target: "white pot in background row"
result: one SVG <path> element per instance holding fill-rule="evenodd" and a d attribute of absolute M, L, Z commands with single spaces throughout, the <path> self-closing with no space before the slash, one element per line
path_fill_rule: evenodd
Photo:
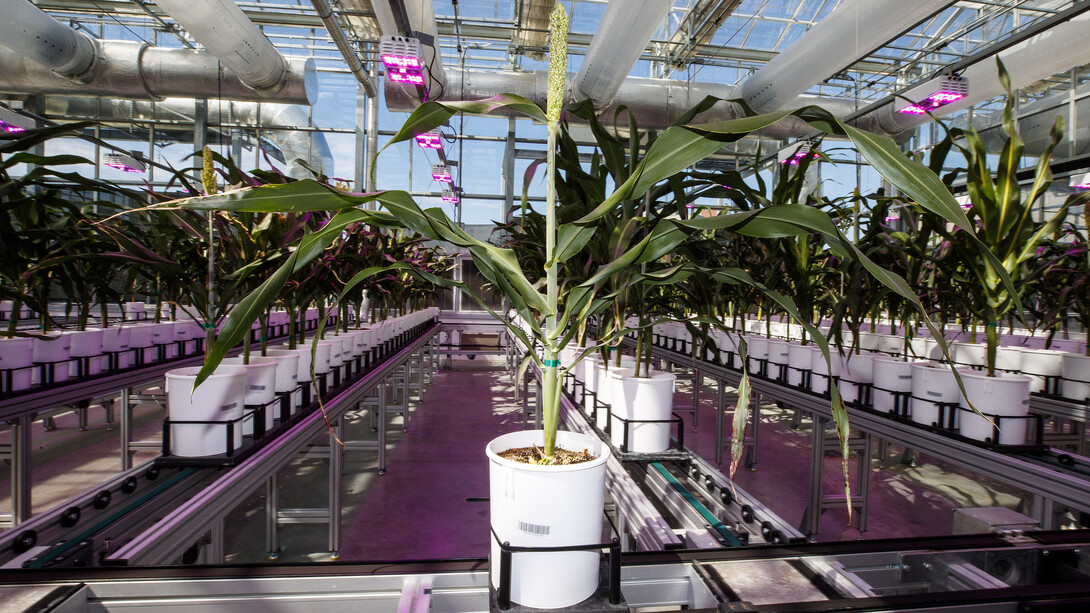
<path fill-rule="evenodd" d="M 165 359 L 171 359 L 177 356 L 177 347 L 173 344 L 174 336 L 175 322 L 162 322 L 151 324 L 153 337 L 152 341 L 154 345 L 166 345 L 164 352 Z M 156 359 L 158 355 L 156 351 L 146 352 L 146 360 L 152 360 Z"/>
<path fill-rule="evenodd" d="M 324 345 L 329 347 L 329 366 L 333 368 L 339 367 L 344 364 L 343 349 L 343 342 L 324 339 L 319 341 L 318 340 L 319 347 Z"/>
<path fill-rule="evenodd" d="M 583 371 L 583 379 L 585 383 L 583 404 L 584 408 L 584 412 L 587 416 L 591 415 L 594 409 L 595 394 L 598 388 L 598 379 L 597 370 L 602 367 L 603 360 L 599 354 L 591 354 L 576 368 Z"/>
<path fill-rule="evenodd" d="M 900 358 L 887 356 L 873 357 L 872 364 L 872 405 L 875 410 L 882 412 L 894 411 L 896 398 L 895 393 L 910 393 L 912 388 L 912 362 L 906 362 Z"/>
<path fill-rule="evenodd" d="M 788 348 L 788 363 L 787 380 L 788 384 L 797 387 L 802 387 L 803 381 L 803 371 L 808 370 L 812 370 L 812 350 L 813 344 L 803 345 L 797 342 L 791 342 Z"/>
<path fill-rule="evenodd" d="M 747 347 L 748 367 L 751 374 L 759 372 L 760 361 L 768 358 L 768 339 L 762 336 L 751 336 L 747 335 L 746 338 Z"/>
<path fill-rule="evenodd" d="M 250 364 L 243 364 L 242 356 L 222 359 L 221 364 L 233 366 L 241 366 L 246 369 L 248 381 L 244 401 L 245 405 L 265 405 L 276 399 L 277 358 L 271 357 L 266 357 L 251 355 L 249 359 Z M 265 428 L 267 432 L 274 426 L 274 419 L 277 417 L 275 407 L 267 407 L 265 413 Z M 243 434 L 254 434 L 253 417 L 248 415 L 243 424 Z"/>
<path fill-rule="evenodd" d="M 194 390 L 193 383 L 201 367 L 187 367 L 169 371 L 165 374 L 168 416 L 171 421 L 227 421 L 240 419 L 243 413 L 247 382 L 247 369 L 239 367 L 222 365 Z M 171 424 L 170 452 L 174 455 L 185 457 L 201 457 L 227 453 L 227 425 L 221 424 Z M 233 426 L 233 444 L 236 451 L 242 444 L 242 424 L 236 421 Z"/>
<path fill-rule="evenodd" d="M 131 364 L 131 355 L 129 351 L 131 341 L 132 327 L 127 325 L 123 326 L 114 326 L 103 330 L 103 340 L 102 349 L 104 353 L 111 352 L 118 352 L 116 367 L 120 369 L 128 368 Z M 108 363 L 104 357 L 104 365 Z"/>
<path fill-rule="evenodd" d="M 84 376 L 101 374 L 104 364 L 104 359 L 102 355 L 104 348 L 104 330 L 100 328 L 90 328 L 85 330 L 67 332 L 71 337 L 71 343 L 70 356 L 74 358 L 86 358 L 87 371 L 83 373 Z M 76 376 L 80 375 L 80 364 L 73 361 L 70 365 L 70 376 Z"/>
<path fill-rule="evenodd" d="M 50 363 L 63 362 L 70 359 L 71 341 L 71 336 L 62 332 L 47 333 L 44 338 L 33 338 L 33 363 Z M 61 363 L 53 365 L 53 383 L 67 381 L 69 377 L 69 365 L 65 363 Z M 38 369 L 34 369 L 32 380 L 34 384 L 43 383 L 42 376 Z M 48 377 L 48 370 L 44 376 Z"/>
<path fill-rule="evenodd" d="M 33 367 L 33 338 L 0 338 L 0 370 L 13 370 L 12 374 L 11 389 L 4 391 L 17 391 L 29 388 L 32 383 Z"/>
<path fill-rule="evenodd" d="M 812 343 L 807 346 L 810 350 L 811 390 L 816 393 L 825 395 L 829 390 L 830 382 L 832 377 L 839 376 L 840 372 L 840 357 L 837 352 L 837 348 L 832 346 L 829 347 L 831 361 L 827 362 L 818 345 Z"/>
<path fill-rule="evenodd" d="M 911 415 L 914 422 L 929 426 L 934 425 L 945 427 L 949 424 L 949 417 L 939 424 L 939 403 L 958 403 L 961 397 L 955 376 L 949 365 L 915 361 L 912 365 L 912 382 Z M 955 426 L 958 412 L 955 406 L 949 406 L 946 414 L 955 413 Z"/>
<path fill-rule="evenodd" d="M 605 467 L 610 455 L 608 447 L 595 437 L 563 431 L 557 432 L 557 445 L 569 450 L 588 450 L 597 457 L 594 461 L 564 466 L 542 466 L 519 463 L 501 458 L 497 454 L 512 448 L 544 445 L 543 432 L 539 430 L 509 433 L 492 440 L 486 447 L 490 469 L 490 526 L 500 540 L 513 546 L 552 547 L 587 545 L 602 542 L 602 524 L 605 484 Z M 577 604 L 592 595 L 599 585 L 600 551 L 512 553 L 511 596 L 513 601 L 526 607 L 543 608 L 558 608 Z M 496 538 L 491 538 L 491 581 L 493 586 L 499 586 L 500 550 Z"/>
<path fill-rule="evenodd" d="M 876 334 L 876 346 L 875 350 L 880 353 L 892 356 L 898 356 L 903 355 L 905 347 L 905 340 L 902 336 L 887 334 Z"/>
<path fill-rule="evenodd" d="M 1031 377 L 1030 393 L 1037 393 L 1045 391 L 1046 377 L 1060 377 L 1063 373 L 1063 362 L 1065 353 L 1046 349 L 1021 349 L 1021 373 Z"/>
<path fill-rule="evenodd" d="M 609 422 L 609 416 L 612 400 L 613 387 L 611 381 L 612 374 L 616 372 L 630 375 L 634 374 L 635 359 L 629 356 L 623 356 L 620 369 L 616 365 L 615 359 L 604 367 L 598 367 L 597 372 L 597 391 L 599 401 L 607 405 L 602 409 L 598 411 L 596 422 L 597 427 L 604 430 Z"/>
<path fill-rule="evenodd" d="M 871 384 L 873 376 L 873 370 L 872 355 L 863 353 L 859 354 L 849 354 L 840 356 L 839 377 L 838 390 L 842 399 L 846 402 L 858 402 L 862 400 L 860 393 L 861 389 L 858 384 Z"/>
<path fill-rule="evenodd" d="M 716 336 L 715 341 L 720 353 L 720 361 L 728 368 L 736 369 L 740 368 L 741 363 L 738 356 L 738 339 L 735 334 L 724 331 L 716 331 Z"/>
<path fill-rule="evenodd" d="M 1028 414 L 1031 378 L 1025 375 L 1015 375 L 1003 373 L 995 377 L 988 377 L 985 373 L 975 372 L 963 372 L 962 376 L 968 398 L 977 409 L 988 416 L 997 415 L 1003 417 L 1022 417 Z M 959 417 L 959 431 L 965 437 L 981 441 L 993 437 L 993 425 L 971 411 L 964 397 L 960 401 L 963 409 Z M 1017 445 L 1024 444 L 1028 425 L 1026 419 L 1000 420 L 999 425 L 1001 429 L 999 443 L 1005 445 Z"/>
<path fill-rule="evenodd" d="M 123 311 L 125 315 L 125 319 L 131 320 L 142 319 L 146 316 L 146 306 L 144 302 L 126 302 L 123 306 Z"/>
<path fill-rule="evenodd" d="M 673 373 L 652 371 L 649 377 L 636 377 L 624 370 L 611 372 L 611 439 L 614 446 L 620 448 L 624 441 L 625 424 L 618 418 L 640 420 L 665 420 L 671 417 L 676 377 Z M 670 423 L 627 424 L 628 436 L 628 451 L 652 453 L 663 451 L 669 448 Z"/>
<path fill-rule="evenodd" d="M 558 357 L 561 369 L 566 369 L 571 367 L 576 359 L 580 356 L 585 349 L 583 346 L 569 345 L 560 350 Z M 583 381 L 582 368 L 576 368 L 570 371 L 577 381 Z"/>
<path fill-rule="evenodd" d="M 1061 383 L 1061 395 L 1068 399 L 1078 401 L 1087 401 L 1090 397 L 1090 356 L 1069 354 L 1064 357 L 1063 364 L 1063 379 Z"/>
<path fill-rule="evenodd" d="M 767 351 L 768 368 L 767 375 L 772 378 L 779 377 L 780 366 L 786 367 L 789 362 L 790 343 L 785 340 L 773 338 L 766 341 Z"/>
<path fill-rule="evenodd" d="M 304 376 L 309 377 L 309 373 L 304 373 L 301 366 L 304 357 L 302 351 L 282 349 L 266 349 L 266 356 L 278 359 L 278 364 L 275 391 L 279 393 L 293 392 L 299 385 L 300 377 Z M 295 413 L 298 409 L 301 401 L 300 394 L 293 393 L 290 398 L 290 412 Z M 307 368 L 309 368 L 309 351 L 306 351 L 307 358 Z"/>

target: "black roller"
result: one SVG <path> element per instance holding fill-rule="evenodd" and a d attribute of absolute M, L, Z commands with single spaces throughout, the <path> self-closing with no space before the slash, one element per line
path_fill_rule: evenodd
<path fill-rule="evenodd" d="M 754 519 L 754 511 L 750 505 L 743 505 L 741 509 L 741 516 L 743 520 L 747 523 L 751 523 Z"/>
<path fill-rule="evenodd" d="M 733 501 L 733 496 L 729 489 L 730 488 L 724 488 L 719 491 L 719 495 L 721 502 L 725 505 L 730 505 Z"/>
<path fill-rule="evenodd" d="M 59 522 L 62 527 L 69 528 L 75 526 L 80 520 L 82 512 L 79 506 L 72 506 L 67 509 L 64 512 L 61 516 Z"/>
<path fill-rule="evenodd" d="M 770 544 L 781 545 L 785 543 L 786 541 L 780 531 L 773 529 L 769 535 L 766 539 Z"/>
<path fill-rule="evenodd" d="M 771 535 L 774 531 L 772 524 L 766 520 L 761 522 L 761 533 L 763 538 L 769 540 Z"/>
<path fill-rule="evenodd" d="M 18 536 L 12 544 L 12 550 L 17 554 L 22 554 L 29 550 L 36 545 L 38 536 L 35 530 L 26 530 L 21 533 Z"/>
<path fill-rule="evenodd" d="M 154 481 L 159 477 L 160 471 L 159 467 L 153 465 L 148 468 L 145 472 L 145 477 L 150 481 Z"/>
<path fill-rule="evenodd" d="M 130 494 L 134 492 L 137 488 L 138 482 L 135 477 L 128 477 L 123 483 L 120 488 L 122 492 L 126 494 Z"/>
<path fill-rule="evenodd" d="M 110 490 L 102 490 L 94 497 L 93 506 L 97 509 L 105 509 L 110 504 L 112 497 Z"/>

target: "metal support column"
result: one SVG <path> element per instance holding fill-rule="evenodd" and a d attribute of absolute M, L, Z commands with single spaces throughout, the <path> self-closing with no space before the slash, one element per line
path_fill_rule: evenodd
<path fill-rule="evenodd" d="M 279 543 L 279 513 L 280 509 L 279 500 L 278 473 L 273 472 L 266 483 L 266 525 L 267 559 L 272 562 L 279 559 L 281 549 Z"/>
<path fill-rule="evenodd" d="M 129 470 L 132 466 L 132 459 L 134 451 L 130 450 L 130 443 L 132 438 L 133 428 L 133 418 L 131 398 L 131 388 L 126 387 L 121 390 L 120 398 L 121 408 L 121 434 L 120 438 L 121 454 L 120 465 L 121 471 Z"/>
<path fill-rule="evenodd" d="M 224 564 L 224 520 L 220 519 L 213 524 L 210 531 L 210 539 L 206 553 L 206 564 Z"/>
<path fill-rule="evenodd" d="M 744 444 L 746 448 L 746 456 L 745 467 L 750 470 L 755 471 L 758 463 L 758 448 L 760 425 L 760 417 L 763 400 L 762 395 L 758 392 L 753 392 L 751 396 L 750 419 L 749 434 L 745 438 Z"/>
<path fill-rule="evenodd" d="M 386 458 L 387 454 L 386 443 L 387 402 L 387 391 L 385 382 L 381 382 L 377 387 L 378 393 L 378 405 L 376 409 L 379 420 L 379 426 L 377 431 L 378 441 L 378 475 L 384 475 L 386 471 Z"/>
<path fill-rule="evenodd" d="M 31 433 L 32 415 L 21 415 L 10 422 L 12 431 L 11 485 L 12 507 L 12 524 L 17 525 L 28 520 L 32 514 Z"/>
<path fill-rule="evenodd" d="M 809 485 L 809 501 L 799 529 L 811 538 L 819 532 L 820 518 L 823 512 L 829 508 L 844 507 L 846 502 L 851 505 L 856 526 L 861 533 L 867 531 L 869 508 L 870 476 L 873 456 L 873 436 L 863 433 L 860 437 L 849 439 L 849 452 L 853 452 L 858 463 L 855 482 L 852 486 L 851 501 L 846 501 L 844 493 L 825 494 L 822 479 L 826 451 L 833 451 L 836 455 L 840 455 L 840 443 L 835 433 L 825 433 L 829 418 L 812 415 L 810 484 Z"/>
<path fill-rule="evenodd" d="M 328 528 L 330 556 L 332 560 L 338 560 L 341 541 L 342 496 L 343 458 L 344 451 L 339 441 L 343 439 L 344 427 L 344 417 L 343 415 L 336 420 L 333 431 L 329 433 L 329 521 Z"/>
<path fill-rule="evenodd" d="M 726 382 L 717 378 L 716 409 L 716 442 L 715 461 L 716 465 L 721 465 L 723 461 L 723 452 L 725 445 L 726 399 Z"/>

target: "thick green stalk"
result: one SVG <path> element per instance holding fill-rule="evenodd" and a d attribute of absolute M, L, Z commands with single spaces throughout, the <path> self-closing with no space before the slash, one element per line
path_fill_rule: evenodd
<path fill-rule="evenodd" d="M 546 317 L 546 340 L 544 353 L 543 394 L 544 455 L 549 461 L 553 458 L 559 418 L 559 389 L 558 355 L 556 349 L 556 316 L 558 300 L 557 264 L 555 260 L 556 225 L 555 202 L 555 154 L 557 127 L 556 123 L 550 122 L 548 129 L 548 143 L 547 147 L 548 165 L 546 203 L 546 254 L 547 304 L 550 310 Z"/>

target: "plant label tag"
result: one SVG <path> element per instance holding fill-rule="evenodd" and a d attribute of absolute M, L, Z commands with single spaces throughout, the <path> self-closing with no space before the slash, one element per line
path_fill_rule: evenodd
<path fill-rule="evenodd" d="M 222 405 L 220 409 L 221 412 L 227 412 L 232 410 L 236 407 L 238 403 L 234 402 L 226 405 Z"/>

